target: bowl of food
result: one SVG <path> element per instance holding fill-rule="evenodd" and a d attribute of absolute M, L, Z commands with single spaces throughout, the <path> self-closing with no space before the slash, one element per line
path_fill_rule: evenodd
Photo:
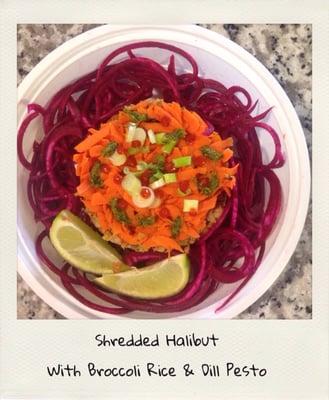
<path fill-rule="evenodd" d="M 308 204 L 310 182 L 309 161 L 303 133 L 295 111 L 284 91 L 262 64 L 233 42 L 211 31 L 195 26 L 111 26 L 105 25 L 82 34 L 59 47 L 38 64 L 24 80 L 18 90 L 18 270 L 22 277 L 44 301 L 68 318 L 232 318 L 250 305 L 265 292 L 283 270 L 294 250 L 303 227 Z"/>

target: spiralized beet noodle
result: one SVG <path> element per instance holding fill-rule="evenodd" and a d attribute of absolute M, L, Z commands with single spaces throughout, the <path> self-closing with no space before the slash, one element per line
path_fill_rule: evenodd
<path fill-rule="evenodd" d="M 18 130 L 18 158 L 29 174 L 27 189 L 28 198 L 36 221 L 45 225 L 36 242 L 36 250 L 42 262 L 61 279 L 63 285 L 77 300 L 89 307 L 106 313 L 120 314 L 136 310 L 158 313 L 166 313 L 183 311 L 199 304 L 217 289 L 218 285 L 240 281 L 238 288 L 218 307 L 217 311 L 223 308 L 249 280 L 260 265 L 265 248 L 265 243 L 277 219 L 281 205 L 281 188 L 279 180 L 273 170 L 282 166 L 284 162 L 279 138 L 274 129 L 263 121 L 270 109 L 256 116 L 251 115 L 257 105 L 245 89 L 238 86 L 227 88 L 220 82 L 199 76 L 197 63 L 190 55 L 181 49 L 168 44 L 155 42 L 140 42 L 122 47 L 109 54 L 97 69 L 61 89 L 44 108 L 36 103 L 28 105 L 28 114 Z M 79 199 L 75 194 L 78 182 L 72 157 L 75 145 L 85 137 L 90 127 L 98 127 L 100 123 L 106 121 L 125 106 L 156 95 L 168 102 L 175 101 L 203 117 L 208 126 L 205 136 L 216 130 L 224 138 L 231 136 L 234 140 L 234 155 L 230 166 L 239 163 L 237 182 L 230 198 L 219 197 L 220 205 L 224 207 L 222 214 L 214 225 L 191 247 L 192 277 L 186 288 L 180 293 L 170 298 L 153 301 L 140 300 L 117 295 L 104 291 L 92 283 L 85 274 L 66 263 L 62 266 L 56 266 L 45 253 L 42 246 L 43 240 L 47 238 L 52 219 L 63 209 L 68 209 L 90 224 Z M 44 135 L 40 142 L 34 141 L 31 162 L 26 158 L 23 151 L 23 140 L 30 122 L 37 117 L 42 117 Z M 166 254 L 154 252 L 141 253 L 120 249 L 125 262 L 131 265 L 146 265 L 165 258 Z M 139 48 L 159 48 L 170 52 L 168 66 L 163 66 L 151 59 L 137 55 Z M 270 134 L 276 150 L 271 161 L 264 165 L 258 135 Z M 176 69 L 176 57 L 183 57 L 190 65 L 189 72 L 179 74 Z M 93 301 L 81 294 L 81 287 L 92 295 Z M 115 58 L 120 55 L 126 57 L 123 61 L 115 62 Z M 268 200 L 265 200 L 265 185 L 269 191 Z"/>

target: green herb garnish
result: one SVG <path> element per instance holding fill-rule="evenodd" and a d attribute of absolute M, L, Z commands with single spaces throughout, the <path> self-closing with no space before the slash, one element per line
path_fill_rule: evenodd
<path fill-rule="evenodd" d="M 114 141 L 110 141 L 103 149 L 101 152 L 101 154 L 105 157 L 109 157 L 113 155 L 116 150 L 118 146 L 118 143 Z"/>
<path fill-rule="evenodd" d="M 198 188 L 201 193 L 207 196 L 211 195 L 218 187 L 219 185 L 219 180 L 217 174 L 214 172 L 212 172 L 209 178 L 209 182 L 208 186 L 203 186 L 202 183 L 198 182 Z"/>
<path fill-rule="evenodd" d="M 148 168 L 151 172 L 150 182 L 152 183 L 161 178 L 162 178 L 163 174 L 164 167 L 165 163 L 165 157 L 161 154 L 154 159 L 152 163 L 147 164 L 147 170 Z"/>
<path fill-rule="evenodd" d="M 165 157 L 161 154 L 159 155 L 158 155 L 152 163 L 148 164 L 148 169 L 149 169 L 155 173 L 159 171 L 161 172 L 163 170 L 165 163 Z"/>
<path fill-rule="evenodd" d="M 164 135 L 162 139 L 162 143 L 164 144 L 172 142 L 176 142 L 176 143 L 185 136 L 185 130 L 180 128 L 170 133 Z"/>
<path fill-rule="evenodd" d="M 118 198 L 112 198 L 109 204 L 110 207 L 112 212 L 115 219 L 120 222 L 127 225 L 130 225 L 130 220 L 125 211 L 118 206 Z"/>
<path fill-rule="evenodd" d="M 206 146 L 202 146 L 200 150 L 203 155 L 211 160 L 216 161 L 222 158 L 223 156 L 224 155 L 213 148 L 209 146 L 205 145 Z"/>
<path fill-rule="evenodd" d="M 124 107 L 123 112 L 124 112 L 129 115 L 131 121 L 137 123 L 139 123 L 143 121 L 148 121 L 149 119 L 148 115 L 147 114 L 143 114 L 136 111 L 131 110 L 127 107 Z"/>
<path fill-rule="evenodd" d="M 165 162 L 165 158 L 164 156 L 160 154 L 161 155 L 157 155 L 157 157 L 155 159 L 155 163 L 158 169 L 162 170 L 164 168 Z"/>
<path fill-rule="evenodd" d="M 171 227 L 171 231 L 172 237 L 176 238 L 179 234 L 182 226 L 182 221 L 181 217 L 176 217 L 172 222 Z"/>
<path fill-rule="evenodd" d="M 163 177 L 163 173 L 159 170 L 157 170 L 150 178 L 150 183 L 152 183 L 162 178 Z"/>
<path fill-rule="evenodd" d="M 167 154 L 170 154 L 180 139 L 181 139 L 185 136 L 185 132 L 184 130 L 180 128 L 170 133 L 162 135 L 161 138 L 161 143 L 165 145 L 162 148 L 163 152 Z"/>
<path fill-rule="evenodd" d="M 92 167 L 90 171 L 89 178 L 90 184 L 95 187 L 101 187 L 103 186 L 103 182 L 100 176 L 101 168 L 101 163 L 98 161 L 96 161 Z"/>
<path fill-rule="evenodd" d="M 143 217 L 139 217 L 138 220 L 138 224 L 143 227 L 149 226 L 154 224 L 155 222 L 155 217 L 153 216 L 147 216 Z"/>

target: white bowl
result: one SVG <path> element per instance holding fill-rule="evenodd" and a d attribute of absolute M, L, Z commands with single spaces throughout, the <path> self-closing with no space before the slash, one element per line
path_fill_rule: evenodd
<path fill-rule="evenodd" d="M 27 173 L 18 163 L 18 271 L 36 294 L 57 311 L 68 318 L 198 318 L 202 319 L 231 318 L 243 311 L 261 296 L 273 283 L 285 267 L 296 246 L 304 224 L 309 199 L 310 181 L 309 159 L 303 132 L 295 111 L 283 89 L 265 67 L 251 55 L 235 43 L 214 32 L 195 26 L 113 26 L 105 25 L 80 35 L 62 45 L 42 60 L 23 81 L 18 90 L 18 125 L 26 115 L 26 104 L 33 102 L 45 105 L 58 90 L 72 81 L 96 68 L 106 55 L 116 48 L 131 42 L 147 40 L 161 41 L 173 44 L 186 50 L 197 60 L 202 75 L 219 80 L 227 86 L 239 85 L 247 89 L 255 100 L 259 98 L 259 111 L 275 106 L 267 120 L 280 134 L 286 160 L 285 166 L 276 171 L 283 187 L 283 206 L 278 222 L 267 242 L 266 251 L 261 265 L 252 278 L 231 302 L 219 313 L 214 313 L 217 307 L 236 285 L 224 285 L 200 305 L 179 314 L 151 314 L 143 312 L 134 312 L 124 316 L 113 316 L 90 309 L 73 298 L 61 285 L 60 281 L 46 268 L 42 266 L 35 252 L 35 238 L 41 227 L 34 222 L 33 215 L 28 203 L 26 191 Z M 42 135 L 40 120 L 32 123 L 25 143 L 27 154 L 35 137 Z M 163 50 L 143 49 L 135 52 L 151 57 L 160 62 L 167 62 L 168 58 Z M 272 141 L 267 139 L 260 142 L 268 159 L 273 149 Z M 190 67 L 180 64 L 181 69 Z"/>

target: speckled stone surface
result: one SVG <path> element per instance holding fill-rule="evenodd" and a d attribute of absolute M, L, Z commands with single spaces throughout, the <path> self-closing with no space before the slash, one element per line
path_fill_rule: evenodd
<path fill-rule="evenodd" d="M 212 24 L 203 26 L 227 37 L 239 44 L 252 54 L 268 68 L 284 89 L 295 107 L 302 124 L 310 153 L 311 155 L 312 103 L 311 81 L 312 75 L 312 36 L 311 25 L 235 25 L 231 24 L 223 25 Z M 312 283 L 311 204 L 303 232 L 296 250 L 284 271 L 268 291 L 255 303 L 236 318 L 241 319 L 312 319 Z M 17 35 L 18 55 L 18 84 L 31 69 L 51 51 L 69 39 L 96 26 L 87 24 L 63 25 L 18 25 Z M 17 317 L 21 319 L 59 319 L 64 318 L 48 306 L 32 291 L 18 275 L 17 292 Z"/>

